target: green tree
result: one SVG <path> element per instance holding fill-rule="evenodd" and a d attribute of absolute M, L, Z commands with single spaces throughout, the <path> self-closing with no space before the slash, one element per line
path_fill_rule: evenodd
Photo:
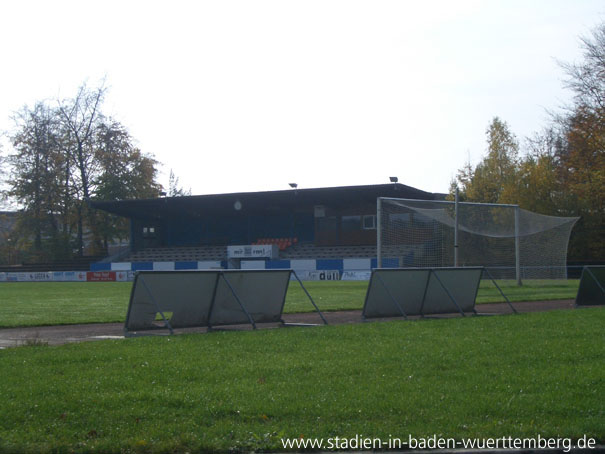
<path fill-rule="evenodd" d="M 10 138 L 15 152 L 8 157 L 8 162 L 11 167 L 9 182 L 10 187 L 8 194 L 22 207 L 18 222 L 18 228 L 31 237 L 33 257 L 42 259 L 54 254 L 64 255 L 68 254 L 69 245 L 64 242 L 65 236 L 58 221 L 64 214 L 60 201 L 66 188 L 63 176 L 65 172 L 66 162 L 61 152 L 60 129 L 53 111 L 42 103 L 38 103 L 31 109 L 26 107 L 14 117 L 19 127 Z"/>
<path fill-rule="evenodd" d="M 101 107 L 105 91 L 103 87 L 90 90 L 84 85 L 79 90 L 75 98 L 63 100 L 53 107 L 44 102 L 39 102 L 31 109 L 26 107 L 15 116 L 15 130 L 10 134 L 13 151 L 7 158 L 10 174 L 6 195 L 20 206 L 19 226 L 22 248 L 31 251 L 33 259 L 44 260 L 71 257 L 74 249 L 78 255 L 84 255 L 85 235 L 91 239 L 93 253 L 105 252 L 112 238 L 124 238 L 128 230 L 123 220 L 93 210 L 89 203 L 91 198 L 114 200 L 129 198 L 149 198 L 158 196 L 161 188 L 157 181 L 157 162 L 133 145 L 134 141 L 123 125 L 103 115 Z"/>
<path fill-rule="evenodd" d="M 564 141 L 555 129 L 547 128 L 541 133 L 537 133 L 532 137 L 527 139 L 527 153 L 519 162 L 517 174 L 517 192 L 514 203 L 518 204 L 525 209 L 543 214 L 565 216 L 571 215 L 569 199 L 566 195 L 559 170 L 560 166 L 559 157 Z"/>
<path fill-rule="evenodd" d="M 157 182 L 157 161 L 150 156 L 144 154 L 134 146 L 132 138 L 124 126 L 119 123 L 111 120 L 100 124 L 96 132 L 95 143 L 95 157 L 99 167 L 99 173 L 94 182 L 94 197 L 103 200 L 118 200 L 142 198 L 157 198 L 162 188 Z M 97 215 L 98 230 L 102 238 L 104 250 L 108 250 L 108 244 L 111 239 L 123 239 L 128 237 L 129 233 L 128 225 L 125 219 L 100 211 Z"/>
<path fill-rule="evenodd" d="M 509 129 L 508 124 L 495 116 L 486 131 L 487 143 L 487 153 L 480 163 L 473 169 L 470 162 L 458 171 L 456 179 L 462 195 L 465 200 L 487 203 L 511 203 L 517 192 L 517 179 L 519 145 L 515 136 Z"/>

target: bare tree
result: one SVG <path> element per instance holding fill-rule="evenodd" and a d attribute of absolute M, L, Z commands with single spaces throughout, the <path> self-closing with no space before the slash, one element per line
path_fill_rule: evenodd
<path fill-rule="evenodd" d="M 584 60 L 580 63 L 571 63 L 559 62 L 567 76 L 565 83 L 565 87 L 571 89 L 574 93 L 575 103 L 589 109 L 591 114 L 599 112 L 602 113 L 605 109 L 605 23 L 602 24 L 595 28 L 590 36 L 580 38 L 581 46 L 584 51 Z"/>
<path fill-rule="evenodd" d="M 101 242 L 96 227 L 95 212 L 87 207 L 93 190 L 94 176 L 98 169 L 98 163 L 95 157 L 95 137 L 96 131 L 103 118 L 101 108 L 106 92 L 104 84 L 95 89 L 89 89 L 84 83 L 79 89 L 76 98 L 58 101 L 58 107 L 65 136 L 64 141 L 67 154 L 74 167 L 75 171 L 71 176 L 75 189 L 78 193 L 79 202 L 76 207 L 77 219 L 77 247 L 79 255 L 83 255 L 84 247 L 84 228 L 87 223 L 92 235 L 93 249 L 98 252 L 101 248 Z"/>
<path fill-rule="evenodd" d="M 185 189 L 180 186 L 179 179 L 174 173 L 172 169 L 170 170 L 169 179 L 168 196 L 172 197 L 191 196 L 191 189 Z"/>

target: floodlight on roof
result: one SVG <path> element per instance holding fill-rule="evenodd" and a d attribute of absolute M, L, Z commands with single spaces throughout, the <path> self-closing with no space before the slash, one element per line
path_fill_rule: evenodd
<path fill-rule="evenodd" d="M 398 181 L 398 177 L 389 177 L 390 181 L 390 182 L 395 183 L 399 182 Z"/>
<path fill-rule="evenodd" d="M 298 184 L 296 183 L 289 183 L 289 185 L 291 188 L 296 189 L 298 186 Z"/>

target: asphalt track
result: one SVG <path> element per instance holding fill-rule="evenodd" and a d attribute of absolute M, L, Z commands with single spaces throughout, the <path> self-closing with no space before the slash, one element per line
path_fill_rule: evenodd
<path fill-rule="evenodd" d="M 69 343 L 109 339 L 124 339 L 124 323 L 99 323 L 97 324 L 80 324 L 11 328 L 0 329 L 0 348 L 7 348 L 28 345 L 60 345 Z M 574 308 L 574 300 L 552 300 L 548 301 L 520 302 L 512 303 L 518 313 L 556 310 L 570 310 Z M 352 323 L 359 323 L 363 322 L 360 309 L 350 311 L 334 311 L 323 313 L 329 324 L 334 325 Z M 283 315 L 283 320 L 288 324 L 323 324 L 317 313 L 293 313 Z M 493 304 L 480 304 L 475 307 L 479 314 L 493 315 L 513 313 L 510 307 L 507 303 L 497 303 Z M 174 334 L 193 333 L 203 333 L 209 331 L 205 328 L 186 328 L 175 330 Z M 156 331 L 140 333 L 142 335 L 165 335 L 169 333 L 166 329 Z M 239 325 L 237 326 L 223 327 L 219 329 L 240 329 L 247 330 L 251 329 L 251 325 Z M 281 324 L 259 324 L 258 329 L 275 328 Z M 386 318 L 384 319 L 371 319 L 371 322 L 390 321 L 404 318 Z M 437 317 L 461 317 L 461 314 L 445 314 Z M 413 319 L 419 317 L 409 317 Z"/>

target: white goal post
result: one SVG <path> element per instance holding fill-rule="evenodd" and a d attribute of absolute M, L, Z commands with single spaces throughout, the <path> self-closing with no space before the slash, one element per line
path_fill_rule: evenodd
<path fill-rule="evenodd" d="M 517 205 L 460 202 L 456 201 L 382 198 L 377 198 L 377 267 L 381 268 L 386 263 L 400 267 L 422 267 L 483 266 L 496 278 L 516 279 L 519 286 L 523 278 L 537 279 L 542 278 L 567 278 L 566 262 L 569 237 L 574 224 L 580 218 L 548 216 L 535 213 L 522 209 Z"/>

